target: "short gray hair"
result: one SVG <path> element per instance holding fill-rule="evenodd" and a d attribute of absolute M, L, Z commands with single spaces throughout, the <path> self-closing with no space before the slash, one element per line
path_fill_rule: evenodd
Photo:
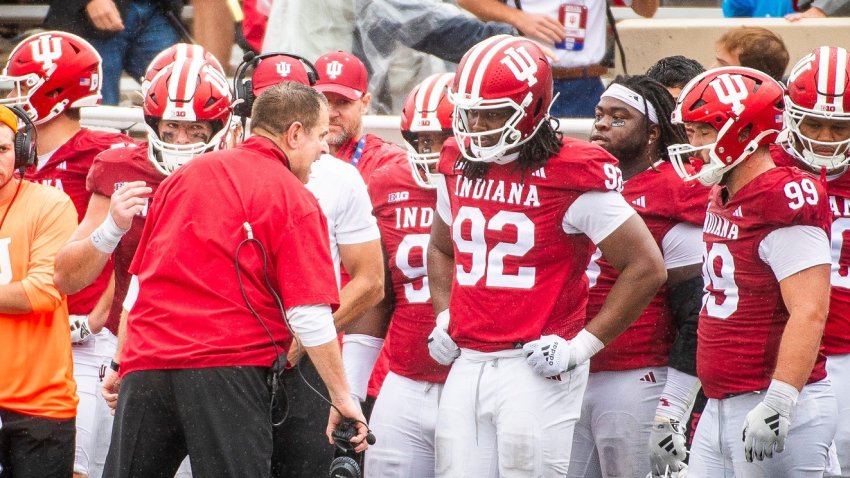
<path fill-rule="evenodd" d="M 255 101 L 252 110 L 252 131 L 259 128 L 277 134 L 284 132 L 295 122 L 300 122 L 308 132 L 317 124 L 322 105 L 327 109 L 328 103 L 324 95 L 312 88 L 292 81 L 286 81 L 267 88 Z"/>

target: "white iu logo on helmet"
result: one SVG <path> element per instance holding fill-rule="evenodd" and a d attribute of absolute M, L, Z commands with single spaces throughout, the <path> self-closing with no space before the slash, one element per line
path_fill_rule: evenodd
<path fill-rule="evenodd" d="M 529 88 L 538 82 L 536 75 L 538 68 L 532 57 L 523 45 L 516 48 L 511 47 L 504 51 L 506 56 L 502 58 L 501 63 L 505 64 L 511 71 L 517 80 L 527 82 Z"/>
<path fill-rule="evenodd" d="M 749 93 L 741 75 L 721 74 L 709 84 L 714 90 L 718 98 L 723 104 L 732 105 L 732 110 L 736 115 L 740 115 L 745 108 L 742 101 L 746 99 Z"/>
<path fill-rule="evenodd" d="M 288 77 L 290 73 L 291 69 L 291 65 L 287 62 L 281 61 L 276 64 L 276 70 L 278 74 L 282 77 Z"/>
<path fill-rule="evenodd" d="M 338 61 L 333 61 L 328 63 L 326 67 L 326 72 L 329 78 L 333 80 L 337 78 L 342 72 L 343 68 L 343 64 Z"/>
<path fill-rule="evenodd" d="M 62 55 L 61 42 L 61 38 L 46 35 L 39 38 L 38 41 L 31 44 L 33 60 L 42 63 L 44 70 L 50 70 L 55 60 L 59 59 Z"/>

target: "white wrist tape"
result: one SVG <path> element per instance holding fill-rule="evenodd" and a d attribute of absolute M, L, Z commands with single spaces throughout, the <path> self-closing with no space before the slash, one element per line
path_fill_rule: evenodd
<path fill-rule="evenodd" d="M 436 317 L 436 326 L 444 330 L 447 330 L 450 322 L 450 317 L 449 310 L 448 308 L 440 312 Z"/>
<path fill-rule="evenodd" d="M 94 247 L 103 253 L 110 254 L 114 251 L 123 235 L 130 229 L 124 230 L 117 226 L 112 217 L 111 213 L 107 213 L 107 217 L 103 223 L 90 234 L 89 238 Z"/>
<path fill-rule="evenodd" d="M 352 395 L 361 401 L 365 400 L 368 390 L 368 385 L 374 365 L 377 360 L 384 342 L 384 339 L 362 334 L 345 334 L 343 338 L 342 357 L 346 376 Z"/>
<path fill-rule="evenodd" d="M 796 404 L 800 392 L 794 386 L 778 380 L 773 379 L 767 391 L 763 400 L 764 404 L 774 409 L 783 417 L 788 418 L 792 409 Z"/>
<path fill-rule="evenodd" d="M 583 329 L 569 342 L 575 353 L 576 364 L 581 364 L 588 360 L 594 355 L 604 348 L 604 344 L 594 335 L 585 329 Z"/>
<path fill-rule="evenodd" d="M 701 386 L 700 380 L 696 377 L 680 371 L 674 368 L 668 367 L 665 385 L 660 398 L 659 404 L 655 415 L 678 421 L 683 422 L 686 414 L 692 406 L 698 392 Z"/>

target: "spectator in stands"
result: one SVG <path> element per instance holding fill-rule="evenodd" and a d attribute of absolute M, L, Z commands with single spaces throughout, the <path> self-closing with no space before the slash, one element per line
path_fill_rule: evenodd
<path fill-rule="evenodd" d="M 797 21 L 806 18 L 818 18 L 831 17 L 850 16 L 850 0 L 814 0 L 809 3 L 808 9 L 798 13 L 790 13 L 784 17 L 790 21 Z"/>
<path fill-rule="evenodd" d="M 175 25 L 179 20 L 183 4 L 181 0 L 52 0 L 45 21 L 45 27 L 74 33 L 88 40 L 95 48 L 103 59 L 103 105 L 117 105 L 120 100 L 120 77 L 125 70 L 132 78 L 140 79 L 144 74 L 147 66 L 158 53 L 181 40 Z"/>
<path fill-rule="evenodd" d="M 790 59 L 788 51 L 782 39 L 775 33 L 765 28 L 744 26 L 729 30 L 720 37 L 715 44 L 715 61 L 710 68 L 729 66 L 742 66 L 752 68 L 764 72 L 776 80 L 781 81 Z"/>
<path fill-rule="evenodd" d="M 675 101 L 678 97 L 680 92 L 689 81 L 706 70 L 698 61 L 679 55 L 662 58 L 647 70 L 646 75 L 664 85 L 673 97 Z"/>
<path fill-rule="evenodd" d="M 794 4 L 797 4 L 791 0 L 723 0 L 722 7 L 723 13 L 725 17 L 773 17 L 780 18 L 795 12 Z"/>
<path fill-rule="evenodd" d="M 484 22 L 471 17 L 451 3 L 435 0 L 393 0 L 342 2 L 335 0 L 279 0 L 273 2 L 268 21 L 268 32 L 265 37 L 263 51 L 285 51 L 314 59 L 326 52 L 338 50 L 351 51 L 365 63 L 371 78 L 369 88 L 376 96 L 372 102 L 372 109 L 381 114 L 399 114 L 405 95 L 429 73 L 444 71 L 445 65 L 436 59 L 457 63 L 468 49 L 481 40 L 497 34 L 513 34 L 517 32 L 510 25 L 494 22 Z M 251 2 L 245 2 L 246 16 Z M 253 26 L 255 19 L 251 19 L 249 26 Z"/>
<path fill-rule="evenodd" d="M 237 0 L 191 0 L 193 7 L 193 19 L 192 30 L 195 41 L 213 54 L 222 64 L 226 72 L 230 73 L 230 59 L 235 37 L 234 11 L 240 8 Z"/>
<path fill-rule="evenodd" d="M 499 0 L 459 0 L 458 4 L 483 20 L 501 21 L 512 25 L 522 34 L 538 41 L 556 50 L 558 58 L 553 64 L 554 92 L 560 94 L 552 105 L 551 114 L 556 117 L 594 117 L 596 105 L 604 89 L 600 77 L 607 73 L 607 68 L 599 64 L 605 54 L 606 22 L 606 0 L 586 0 L 583 5 L 565 4 L 555 0 L 527 2 L 520 8 L 515 7 L 513 2 L 505 3 Z M 633 0 L 630 7 L 641 16 L 653 17 L 659 5 L 659 0 Z"/>
<path fill-rule="evenodd" d="M 408 93 L 426 77 L 433 73 L 445 72 L 445 64 L 437 59 L 457 63 L 470 48 L 482 40 L 498 34 L 517 34 L 516 30 L 509 24 L 496 22 L 485 22 L 470 16 L 452 3 L 435 0 L 381 0 L 381 1 L 355 1 L 355 21 L 359 44 L 354 46 L 354 54 L 363 58 L 370 73 L 369 89 L 373 94 L 372 109 L 378 114 L 399 114 Z"/>
<path fill-rule="evenodd" d="M 18 117 L 8 107 L 0 106 L 0 202 L 4 211 L 0 219 L 0 350 L 0 457 L 0 472 L 3 476 L 53 478 L 67 478 L 72 475 L 74 462 L 75 420 L 78 399 L 72 369 L 71 345 L 68 335 L 68 301 L 54 286 L 52 277 L 55 254 L 76 227 L 76 213 L 69 197 L 55 188 L 15 178 L 15 170 L 22 170 L 37 161 L 32 128 L 18 130 Z M 21 139 L 29 143 L 22 148 L 18 144 Z"/>

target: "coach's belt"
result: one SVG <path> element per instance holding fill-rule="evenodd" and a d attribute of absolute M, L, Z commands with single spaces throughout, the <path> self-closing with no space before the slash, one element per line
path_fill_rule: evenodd
<path fill-rule="evenodd" d="M 599 77 L 607 74 L 608 68 L 598 64 L 581 67 L 553 67 L 552 70 L 553 79 L 558 80 L 566 80 L 586 78 Z"/>

